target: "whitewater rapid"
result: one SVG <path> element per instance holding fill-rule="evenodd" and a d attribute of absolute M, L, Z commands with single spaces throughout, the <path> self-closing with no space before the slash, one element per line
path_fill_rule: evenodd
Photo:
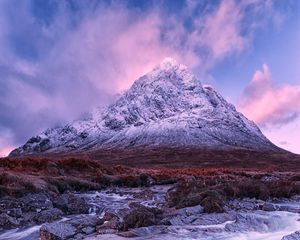
<path fill-rule="evenodd" d="M 273 203 L 277 208 L 281 207 L 282 211 L 240 210 L 229 209 L 226 213 L 216 213 L 208 214 L 199 211 L 200 206 L 193 207 L 176 210 L 177 214 L 174 218 L 170 220 L 171 225 L 161 225 L 137 228 L 130 230 L 138 236 L 130 239 L 140 240 L 144 239 L 165 240 L 169 240 L 173 239 L 180 240 L 191 240 L 195 239 L 200 240 L 281 240 L 283 237 L 300 230 L 300 206 L 298 198 L 287 200 L 280 201 Z M 129 204 L 133 202 L 137 202 L 149 207 L 159 207 L 163 206 L 165 202 L 164 195 L 170 186 L 154 186 L 149 189 L 156 194 L 146 200 L 141 198 L 139 194 L 146 190 L 142 188 L 117 188 L 96 192 L 79 194 L 88 200 L 90 205 L 90 215 L 96 215 L 103 216 L 106 211 L 113 212 L 122 218 L 123 214 L 129 209 Z M 39 231 L 42 225 L 38 225 L 28 228 L 10 230 L 0 233 L 0 240 L 35 240 L 39 239 Z M 93 235 L 83 238 L 87 240 L 124 239 L 129 239 L 115 234 L 104 234 L 102 235 Z M 65 221 L 69 218 L 65 218 L 58 221 Z M 242 204 L 242 200 L 235 200 Z M 248 199 L 249 202 L 257 200 Z"/>

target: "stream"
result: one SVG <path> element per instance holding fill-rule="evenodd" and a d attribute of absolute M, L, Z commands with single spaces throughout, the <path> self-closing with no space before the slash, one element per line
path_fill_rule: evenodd
<path fill-rule="evenodd" d="M 190 207 L 176 210 L 170 208 L 170 214 L 168 217 L 169 225 L 158 225 L 131 229 L 130 232 L 136 235 L 130 239 L 155 239 L 159 240 L 176 239 L 231 240 L 281 240 L 283 237 L 300 230 L 300 205 L 297 197 L 293 199 L 284 199 L 269 203 L 273 204 L 278 210 L 272 211 L 264 211 L 251 208 L 259 201 L 254 199 L 234 200 L 227 208 L 227 213 L 203 213 L 201 206 Z M 150 207 L 166 208 L 165 193 L 172 186 L 153 186 L 148 188 L 113 188 L 97 192 L 92 192 L 81 194 L 88 202 L 90 206 L 90 211 L 89 215 L 96 215 L 102 218 L 105 212 L 111 212 L 117 215 L 122 220 L 129 208 L 130 203 L 136 202 L 145 206 Z M 0 233 L 0 240 L 33 240 L 38 239 L 41 225 L 38 225 L 23 229 L 19 228 L 5 231 Z M 111 233 L 99 235 L 91 234 L 80 239 L 92 240 L 105 239 L 128 239 L 126 237 Z M 68 216 L 56 222 L 64 222 L 74 216 Z M 288 239 L 299 239 L 297 238 L 285 238 Z M 235 208 L 238 204 L 239 209 Z"/>

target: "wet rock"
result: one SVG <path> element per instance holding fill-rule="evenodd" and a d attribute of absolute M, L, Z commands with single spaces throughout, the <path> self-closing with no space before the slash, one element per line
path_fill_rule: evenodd
<path fill-rule="evenodd" d="M 119 236 L 130 237 L 136 237 L 134 236 L 141 238 L 139 239 L 143 239 L 142 237 L 157 235 L 165 234 L 169 231 L 168 230 L 166 226 L 150 226 L 146 227 L 142 227 L 129 230 L 130 231 L 118 233 Z"/>
<path fill-rule="evenodd" d="M 76 194 L 63 194 L 53 200 L 53 205 L 57 208 L 61 209 L 64 213 L 69 214 L 87 214 L 89 211 L 89 206 L 85 199 L 83 197 L 75 195 Z"/>
<path fill-rule="evenodd" d="M 207 213 L 199 215 L 195 221 L 193 221 L 193 224 L 196 225 L 215 225 L 223 223 L 228 221 L 232 221 L 236 220 L 236 214 L 233 212 L 229 213 Z"/>
<path fill-rule="evenodd" d="M 0 229 L 5 229 L 18 226 L 20 223 L 20 221 L 15 218 L 8 215 L 4 213 L 0 214 Z"/>
<path fill-rule="evenodd" d="M 22 213 L 21 222 L 21 226 L 26 225 L 39 224 L 48 222 L 52 222 L 58 219 L 59 219 L 63 216 L 63 212 L 59 209 L 55 208 L 51 208 L 53 209 L 47 209 L 42 211 L 28 212 Z"/>
<path fill-rule="evenodd" d="M 180 202 L 176 205 L 176 208 L 180 208 L 189 207 L 195 206 L 201 204 L 201 203 L 203 199 L 203 198 L 200 194 L 196 193 L 194 194 L 190 194 L 185 196 L 181 198 Z"/>
<path fill-rule="evenodd" d="M 86 239 L 86 234 L 78 233 L 80 234 L 76 234 L 72 239 L 77 240 L 81 240 Z"/>
<path fill-rule="evenodd" d="M 186 224 L 190 224 L 192 221 L 193 220 L 189 221 L 185 216 L 177 215 L 173 215 L 175 216 L 170 216 L 166 217 L 160 221 L 160 224 L 163 225 L 172 225 L 181 226 Z"/>
<path fill-rule="evenodd" d="M 72 238 L 76 233 L 76 228 L 72 226 L 72 225 L 68 223 L 61 222 L 59 223 L 54 223 L 43 225 L 40 230 L 40 240 L 57 240 L 72 239 Z"/>
<path fill-rule="evenodd" d="M 135 204 L 133 209 L 128 212 L 125 216 L 121 225 L 120 230 L 125 231 L 126 231 L 130 228 L 146 227 L 147 226 L 156 225 L 161 219 L 161 217 L 162 211 L 156 208 L 150 208 L 137 204 Z M 132 205 L 129 207 L 133 207 Z"/>
<path fill-rule="evenodd" d="M 274 204 L 270 203 L 267 203 L 267 202 L 262 205 L 262 210 L 265 211 L 276 211 L 277 210 Z"/>
<path fill-rule="evenodd" d="M 22 217 L 23 213 L 21 208 L 12 208 L 14 209 L 10 209 L 5 212 L 10 216 L 18 218 Z"/>
<path fill-rule="evenodd" d="M 105 213 L 102 219 L 101 218 L 102 223 L 106 221 L 109 221 L 115 218 L 119 218 L 118 217 L 116 214 L 109 212 L 105 212 Z"/>
<path fill-rule="evenodd" d="M 299 240 L 300 238 L 300 231 L 297 231 L 293 233 L 283 237 L 281 240 Z"/>
<path fill-rule="evenodd" d="M 0 212 L 2 213 L 6 213 L 9 215 L 11 214 L 7 212 L 15 209 L 21 209 L 22 212 L 22 208 L 24 205 L 25 204 L 18 199 L 10 197 L 6 197 L 2 199 L 0 199 Z"/>
<path fill-rule="evenodd" d="M 227 202 L 226 207 L 228 210 L 231 209 L 238 211 L 250 211 L 257 210 L 263 208 L 261 207 L 265 202 L 261 200 L 260 200 L 245 198 L 243 199 L 235 199 Z"/>
<path fill-rule="evenodd" d="M 187 216 L 191 216 L 203 213 L 203 207 L 199 205 L 198 206 L 188 207 L 180 209 L 178 211 L 179 214 Z"/>
<path fill-rule="evenodd" d="M 148 189 L 145 190 L 140 192 L 138 192 L 133 194 L 134 198 L 136 198 L 146 200 L 151 200 L 153 198 L 154 194 L 154 192 L 152 190 Z"/>
<path fill-rule="evenodd" d="M 84 240 L 125 240 L 125 238 L 120 236 L 118 236 L 115 234 L 109 234 L 108 232 L 108 234 L 97 236 L 92 236 L 84 238 Z"/>
<path fill-rule="evenodd" d="M 212 212 L 220 213 L 224 212 L 224 201 L 221 196 L 216 193 L 212 193 L 215 195 L 210 195 L 204 198 L 201 202 L 201 206 L 203 206 L 203 208 L 204 212 L 209 213 L 214 213 Z"/>
<path fill-rule="evenodd" d="M 20 199 L 22 201 L 23 205 L 23 211 L 27 211 L 25 212 L 32 211 L 36 211 L 38 212 L 43 210 L 52 208 L 53 206 L 51 201 L 47 195 L 42 193 L 39 193 L 35 194 L 29 194 L 24 197 Z"/>
<path fill-rule="evenodd" d="M 144 209 L 135 209 L 133 210 L 125 216 L 122 228 L 122 230 L 127 230 L 130 228 L 134 228 L 146 226 L 154 225 L 156 224 L 155 215 L 151 212 Z"/>
<path fill-rule="evenodd" d="M 97 217 L 99 216 L 94 215 L 80 214 L 82 215 L 77 215 L 71 218 L 70 220 L 66 221 L 69 225 L 70 224 L 77 229 L 77 232 L 85 233 L 88 231 L 94 232 L 96 231 L 96 227 L 101 221 L 102 220 Z"/>
<path fill-rule="evenodd" d="M 116 233 L 118 228 L 119 228 L 120 224 L 120 220 L 118 216 L 112 213 L 108 212 L 106 212 L 101 220 L 101 223 L 96 228 L 98 234 L 109 234 Z"/>
<path fill-rule="evenodd" d="M 21 220 L 22 218 L 22 225 L 29 225 L 27 224 L 31 225 L 36 223 L 35 220 L 35 219 L 38 215 L 40 213 L 34 212 L 27 212 L 23 213 Z"/>
<path fill-rule="evenodd" d="M 176 210 L 174 210 L 168 209 L 166 213 L 164 213 L 164 217 L 160 222 L 161 225 L 175 225 L 179 226 L 181 225 L 190 224 L 196 220 L 203 212 L 203 208 L 199 205 L 197 206 L 184 208 Z"/>
<path fill-rule="evenodd" d="M 34 217 L 34 221 L 37 223 L 40 223 L 51 222 L 60 218 L 63 216 L 63 212 L 60 209 L 54 208 L 51 209 L 42 211 L 39 213 Z"/>
<path fill-rule="evenodd" d="M 139 237 L 140 236 L 132 231 L 127 231 L 123 232 L 117 233 L 117 235 L 122 237 L 129 238 Z"/>
<path fill-rule="evenodd" d="M 43 225 L 40 231 L 41 240 L 64 239 L 84 239 L 85 236 L 94 233 L 96 230 L 96 226 L 99 224 L 100 220 L 97 216 L 91 215 L 82 215 L 84 214 L 80 215 L 72 216 L 72 218 L 64 222 L 59 222 L 48 224 Z"/>
<path fill-rule="evenodd" d="M 95 228 L 93 227 L 88 226 L 83 228 L 82 227 L 82 232 L 85 234 L 90 234 L 94 232 L 95 232 Z"/>

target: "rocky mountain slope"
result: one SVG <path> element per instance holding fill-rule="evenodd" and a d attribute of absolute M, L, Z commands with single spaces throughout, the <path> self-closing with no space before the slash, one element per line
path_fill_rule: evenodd
<path fill-rule="evenodd" d="M 178 64 L 172 59 L 168 58 L 150 72 L 136 80 L 130 89 L 122 95 L 104 111 L 95 113 L 87 119 L 74 122 L 63 127 L 49 129 L 37 136 L 32 137 L 22 146 L 14 150 L 10 155 L 13 156 L 42 153 L 51 153 L 83 151 L 136 148 L 177 147 L 215 150 L 230 150 L 243 149 L 259 151 L 282 151 L 264 136 L 255 124 L 247 119 L 210 86 L 203 86 L 200 82 L 184 65 Z"/>

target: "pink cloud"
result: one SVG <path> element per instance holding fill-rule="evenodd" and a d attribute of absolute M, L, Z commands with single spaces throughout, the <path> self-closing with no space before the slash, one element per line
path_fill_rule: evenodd
<path fill-rule="evenodd" d="M 8 132 L 4 132 L 2 136 L 0 136 L 0 158 L 3 157 L 9 156 L 8 155 L 15 147 L 12 143 L 10 135 Z"/>
<path fill-rule="evenodd" d="M 203 16 L 194 19 L 193 22 L 195 29 L 190 33 L 185 46 L 187 51 L 193 52 L 204 48 L 206 53 L 198 55 L 200 67 L 205 71 L 214 66 L 217 62 L 234 53 L 237 53 L 241 51 L 246 47 L 250 36 L 241 34 L 242 28 L 241 23 L 244 16 L 245 18 L 245 13 L 242 5 L 233 0 L 221 1 L 220 5 L 207 14 Z M 187 5 L 188 13 L 193 12 L 198 5 L 193 1 L 189 1 Z"/>
<path fill-rule="evenodd" d="M 5 157 L 9 155 L 9 153 L 16 147 L 10 146 L 6 146 L 8 147 L 4 147 L 0 149 L 0 158 L 3 157 Z"/>
<path fill-rule="evenodd" d="M 50 25 L 40 25 L 31 14 L 30 2 L 24 0 L 16 11 L 11 1 L 0 1 L 0 65 L 7 70 L 1 76 L 2 82 L 0 98 L 0 128 L 11 130 L 11 137 L 15 144 L 19 144 L 32 135 L 36 134 L 48 127 L 54 126 L 58 123 L 72 121 L 95 107 L 105 105 L 111 100 L 111 96 L 130 87 L 134 80 L 151 69 L 166 57 L 172 57 L 188 66 L 197 70 L 197 75 L 201 74 L 229 55 L 245 50 L 252 37 L 241 33 L 243 27 L 241 23 L 249 11 L 245 11 L 246 6 L 258 6 L 256 1 L 248 3 L 231 0 L 225 0 L 217 4 L 210 4 L 209 9 L 198 14 L 199 1 L 188 1 L 184 10 L 178 14 L 169 15 L 159 9 L 159 5 L 146 11 L 128 7 L 120 2 L 113 1 L 109 4 L 100 3 L 97 8 L 90 11 L 84 8 L 85 0 L 79 16 L 75 16 L 73 12 L 69 12 L 65 3 L 59 3 L 59 9 Z M 36 61 L 28 61 L 23 59 L 14 52 L 7 43 L 7 36 L 16 33 L 18 37 L 23 31 L 27 42 L 32 43 L 39 56 Z M 191 27 L 187 28 L 185 24 L 186 18 L 191 20 Z M 13 13 L 7 12 L 6 4 Z M 11 15 L 17 19 L 11 21 Z M 255 22 L 260 20 L 253 18 Z"/>
<path fill-rule="evenodd" d="M 299 139 L 300 125 L 300 118 L 297 118 L 295 121 L 285 124 L 284 127 L 276 128 L 266 128 L 262 129 L 264 134 L 270 139 L 277 145 L 292 152 L 300 154 L 300 143 Z"/>
<path fill-rule="evenodd" d="M 210 48 L 212 51 L 213 56 L 217 59 L 221 59 L 225 56 L 234 52 L 241 51 L 244 47 L 247 41 L 247 37 L 241 35 L 241 22 L 243 15 L 240 6 L 236 4 L 234 0 L 230 0 L 226 1 L 222 1 L 219 7 L 210 15 L 208 15 L 203 24 L 204 30 L 201 35 L 200 42 Z"/>
<path fill-rule="evenodd" d="M 265 126 L 280 125 L 291 121 L 297 118 L 300 112 L 300 85 L 289 85 L 287 84 L 278 86 L 272 82 L 272 80 L 269 68 L 265 63 L 261 70 L 257 70 L 249 84 L 246 88 L 240 100 L 239 109 L 248 117 L 253 120 L 257 123 Z"/>

